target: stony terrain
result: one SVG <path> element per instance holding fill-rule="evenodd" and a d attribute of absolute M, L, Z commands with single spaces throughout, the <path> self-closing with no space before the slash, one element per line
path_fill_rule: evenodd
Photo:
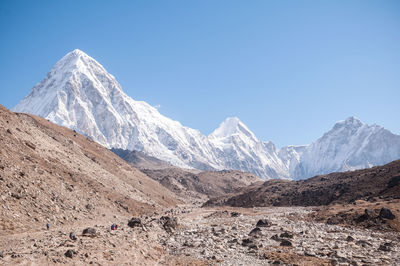
<path fill-rule="evenodd" d="M 400 261 L 400 233 L 378 231 L 316 222 L 308 220 L 310 214 L 314 211 L 312 207 L 283 207 L 261 208 L 201 208 L 191 205 L 165 210 L 161 213 L 147 216 L 140 216 L 141 220 L 132 228 L 128 226 L 129 216 L 115 216 L 102 221 L 92 221 L 87 223 L 77 222 L 75 226 L 53 227 L 48 232 L 45 228 L 29 233 L 19 233 L 0 237 L 0 261 L 2 265 L 29 264 L 54 264 L 58 263 L 80 265 L 92 264 L 97 265 L 267 265 L 275 264 L 294 265 L 398 265 Z M 88 226 L 95 229 L 95 235 L 84 236 L 80 233 Z M 71 230 L 78 236 L 75 241 L 69 239 L 68 234 Z M 117 223 L 120 227 L 114 231 L 109 229 L 112 223 Z M 171 222 L 176 218 L 177 223 Z"/>
<path fill-rule="evenodd" d="M 181 216 L 182 230 L 174 236 L 166 239 L 166 246 L 173 254 L 180 255 L 184 254 L 194 258 L 214 260 L 217 264 L 226 265 L 266 265 L 270 263 L 278 263 L 302 265 L 324 265 L 347 264 L 360 265 L 364 264 L 377 265 L 395 265 L 400 263 L 399 245 L 400 233 L 386 233 L 369 230 L 352 228 L 307 221 L 308 214 L 313 212 L 312 208 L 298 207 L 274 207 L 266 208 L 241 209 L 236 208 L 224 209 L 210 209 L 196 210 L 192 213 Z M 259 223 L 261 219 L 265 223 Z"/>
<path fill-rule="evenodd" d="M 234 196 L 228 195 L 215 199 L 210 200 L 206 205 L 227 205 L 239 207 L 268 206 L 310 206 L 327 205 L 335 203 L 351 203 L 359 199 L 370 200 L 380 197 L 387 200 L 396 199 L 400 199 L 400 159 L 382 166 L 348 172 L 334 173 L 315 177 L 299 181 L 277 180 L 270 180 L 258 186 L 248 188 Z"/>

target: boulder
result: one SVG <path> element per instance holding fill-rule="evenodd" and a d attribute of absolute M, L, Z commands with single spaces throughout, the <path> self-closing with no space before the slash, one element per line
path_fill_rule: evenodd
<path fill-rule="evenodd" d="M 391 251 L 391 245 L 392 247 L 391 243 L 384 243 L 386 244 L 381 244 L 379 248 L 377 249 L 380 251 L 388 252 Z"/>
<path fill-rule="evenodd" d="M 276 234 L 272 236 L 271 239 L 276 241 L 280 241 L 280 239 L 278 235 Z"/>
<path fill-rule="evenodd" d="M 230 213 L 231 217 L 239 217 L 241 214 L 237 212 L 232 212 Z"/>
<path fill-rule="evenodd" d="M 142 223 L 140 218 L 136 218 L 135 217 L 131 218 L 128 222 L 128 226 L 132 228 L 137 227 L 143 226 L 142 225 Z"/>
<path fill-rule="evenodd" d="M 292 239 L 293 238 L 293 234 L 289 232 L 283 232 L 285 233 L 281 233 L 280 236 L 282 238 L 291 238 Z"/>
<path fill-rule="evenodd" d="M 242 240 L 242 246 L 249 246 L 254 244 L 254 243 L 253 239 L 247 238 L 246 238 Z"/>
<path fill-rule="evenodd" d="M 88 236 L 92 237 L 96 236 L 96 232 L 97 233 L 95 228 L 87 227 L 89 228 L 85 228 L 82 233 L 83 236 Z"/>
<path fill-rule="evenodd" d="M 282 240 L 280 244 L 280 246 L 292 246 L 292 243 L 288 240 L 284 239 L 286 240 Z"/>
<path fill-rule="evenodd" d="M 255 227 L 257 228 L 252 229 L 249 234 L 251 236 L 260 236 L 262 233 L 261 229 L 259 227 Z"/>
<path fill-rule="evenodd" d="M 381 208 L 379 215 L 380 218 L 382 218 L 391 220 L 395 219 L 395 215 L 392 213 L 390 209 L 386 208 L 382 207 L 384 208 Z"/>
<path fill-rule="evenodd" d="M 261 219 L 257 222 L 256 226 L 259 227 L 267 227 L 271 226 L 271 222 L 266 219 Z"/>
<path fill-rule="evenodd" d="M 64 254 L 66 257 L 71 258 L 78 253 L 74 250 L 70 249 L 68 249 Z"/>
<path fill-rule="evenodd" d="M 341 217 L 335 216 L 330 217 L 327 221 L 327 224 L 332 225 L 336 225 L 341 223 L 342 221 Z"/>
<path fill-rule="evenodd" d="M 369 209 L 365 209 L 364 214 L 360 216 L 355 219 L 356 222 L 359 223 L 366 221 L 373 218 L 375 215 L 374 211 Z"/>
<path fill-rule="evenodd" d="M 177 227 L 178 226 L 178 222 L 176 217 L 175 217 L 164 216 L 160 218 L 161 224 L 162 222 L 163 227 L 168 233 L 172 233 Z"/>

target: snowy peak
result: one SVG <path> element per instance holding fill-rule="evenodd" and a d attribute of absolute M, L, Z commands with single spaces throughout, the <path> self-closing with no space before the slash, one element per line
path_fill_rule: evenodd
<path fill-rule="evenodd" d="M 352 170 L 371 167 L 371 166 L 382 165 L 394 160 L 400 158 L 400 136 L 394 134 L 380 126 L 376 125 L 369 125 L 354 117 L 350 117 L 345 120 L 337 122 L 333 128 L 306 148 L 295 167 L 292 169 L 291 176 L 295 178 L 305 178 L 321 174 L 326 174 L 331 172 Z"/>
<path fill-rule="evenodd" d="M 365 125 L 361 120 L 353 116 L 350 117 L 349 116 L 346 120 L 340 121 L 339 121 L 334 125 L 333 129 L 339 129 L 344 128 L 353 129 L 357 129 Z"/>
<path fill-rule="evenodd" d="M 16 111 L 37 114 L 61 125 L 70 127 L 80 118 L 75 116 L 77 109 L 80 109 L 79 113 L 87 112 L 83 116 L 91 120 L 95 119 L 89 113 L 93 102 L 105 101 L 109 101 L 110 97 L 123 94 L 122 90 L 115 78 L 106 71 L 103 66 L 94 59 L 79 49 L 75 49 L 63 57 L 54 65 L 45 78 L 32 89 L 31 93 L 22 100 L 13 110 Z M 78 127 L 73 128 L 78 130 Z"/>
<path fill-rule="evenodd" d="M 240 121 L 240 119 L 236 117 L 227 117 L 220 125 L 210 136 L 210 138 L 218 139 L 230 137 L 234 135 L 243 135 L 253 140 L 258 141 L 256 137 L 244 123 Z"/>
<path fill-rule="evenodd" d="M 54 74 L 58 73 L 67 72 L 75 72 L 73 71 L 87 72 L 89 67 L 90 68 L 102 68 L 103 73 L 107 71 L 95 60 L 82 51 L 78 49 L 76 49 L 67 54 L 57 62 L 51 70 L 50 73 Z"/>
<path fill-rule="evenodd" d="M 60 125 L 76 130 L 108 148 L 117 148 L 140 151 L 148 155 L 168 162 L 177 166 L 202 170 L 223 169 L 232 169 L 252 172 L 263 178 L 306 178 L 318 174 L 359 168 L 382 164 L 400 158 L 400 137 L 377 125 L 369 126 L 353 116 L 336 123 L 334 127 L 311 145 L 297 147 L 293 146 L 284 147 L 278 151 L 273 143 L 259 141 L 246 125 L 236 117 L 229 117 L 208 137 L 203 135 L 197 130 L 182 126 L 180 123 L 162 115 L 154 108 L 144 102 L 136 101 L 125 94 L 116 79 L 97 61 L 79 49 L 75 49 L 60 59 L 52 68 L 44 79 L 33 88 L 30 94 L 20 101 L 13 111 L 35 114 Z"/>

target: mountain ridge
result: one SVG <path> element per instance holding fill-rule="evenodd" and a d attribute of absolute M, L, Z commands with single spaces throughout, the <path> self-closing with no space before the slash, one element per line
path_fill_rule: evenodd
<path fill-rule="evenodd" d="M 34 86 L 31 92 L 13 108 L 13 111 L 36 114 L 58 124 L 75 130 L 91 138 L 107 148 L 114 148 L 136 150 L 179 167 L 203 170 L 216 170 L 231 169 L 251 172 L 265 179 L 276 178 L 302 179 L 329 171 L 351 170 L 385 163 L 400 158 L 400 136 L 365 124 L 355 117 L 340 121 L 322 137 L 309 145 L 299 146 L 289 146 L 277 149 L 271 141 L 266 142 L 258 140 L 254 133 L 237 117 L 229 117 L 213 132 L 208 136 L 203 135 L 200 131 L 183 126 L 178 122 L 164 116 L 155 108 L 143 101 L 136 101 L 126 95 L 113 75 L 109 74 L 101 64 L 80 50 L 76 49 L 65 56 L 54 65 L 44 80 Z M 358 132 L 358 139 L 352 139 L 354 153 L 349 152 L 344 145 L 336 145 L 350 137 L 353 132 Z M 322 156 L 317 149 L 325 146 L 338 147 L 337 154 L 333 154 L 334 149 L 324 151 L 332 157 Z M 321 158 L 318 165 L 312 165 L 313 158 Z M 334 166 L 329 162 L 331 158 L 336 160 Z M 383 143 L 384 149 L 379 148 L 379 140 Z M 342 139 L 334 134 L 343 133 Z M 364 150 L 356 146 L 363 143 Z M 384 159 L 377 158 L 380 154 Z M 365 128 L 359 132 L 358 129 Z M 361 159 L 357 160 L 358 155 Z"/>

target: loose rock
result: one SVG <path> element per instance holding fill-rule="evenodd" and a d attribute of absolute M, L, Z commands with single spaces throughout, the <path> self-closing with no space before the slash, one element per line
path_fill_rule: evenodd
<path fill-rule="evenodd" d="M 92 237 L 96 236 L 96 229 L 89 227 L 87 228 L 85 228 L 82 233 L 83 236 L 88 236 Z"/>
<path fill-rule="evenodd" d="M 176 229 L 178 224 L 177 219 L 176 217 L 174 217 L 164 216 L 160 218 L 160 220 L 163 224 L 163 228 L 168 232 L 170 233 L 174 231 Z"/>
<path fill-rule="evenodd" d="M 266 227 L 271 226 L 271 223 L 266 219 L 261 219 L 257 222 L 256 226 L 259 227 Z"/>
<path fill-rule="evenodd" d="M 382 207 L 384 208 L 381 208 L 379 215 L 380 218 L 388 219 L 392 220 L 395 219 L 395 215 L 392 213 L 390 209 L 386 208 Z"/>
<path fill-rule="evenodd" d="M 289 242 L 291 241 L 284 239 L 286 240 L 282 240 L 280 244 L 280 246 L 292 246 L 292 242 Z"/>
<path fill-rule="evenodd" d="M 72 257 L 78 253 L 74 250 L 70 249 L 68 249 L 65 253 L 64 255 L 69 258 L 74 258 Z"/>
<path fill-rule="evenodd" d="M 131 218 L 128 222 L 128 226 L 132 228 L 137 227 L 143 226 L 142 225 L 142 223 L 140 218 L 136 218 L 135 217 Z"/>

